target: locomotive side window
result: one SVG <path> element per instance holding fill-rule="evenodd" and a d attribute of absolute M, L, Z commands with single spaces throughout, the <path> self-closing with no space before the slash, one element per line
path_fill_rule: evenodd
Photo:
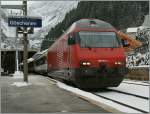
<path fill-rule="evenodd" d="M 68 37 L 68 45 L 72 45 L 75 44 L 75 34 L 69 34 Z"/>
<path fill-rule="evenodd" d="M 114 47 L 119 47 L 121 46 L 116 36 L 116 33 L 114 32 L 84 32 L 86 31 L 82 32 L 84 31 L 78 33 L 80 34 L 78 35 L 80 42 L 80 46 L 84 48 L 89 47 L 95 48 L 99 47 L 103 47 L 103 48 L 107 47 L 116 48 Z"/>

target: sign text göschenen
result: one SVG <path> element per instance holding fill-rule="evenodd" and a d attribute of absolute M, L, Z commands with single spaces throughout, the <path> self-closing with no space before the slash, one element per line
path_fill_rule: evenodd
<path fill-rule="evenodd" d="M 9 17 L 8 20 L 8 26 L 15 27 L 42 27 L 42 19 L 41 18 L 37 18 L 33 17 L 35 18 L 31 17 Z"/>

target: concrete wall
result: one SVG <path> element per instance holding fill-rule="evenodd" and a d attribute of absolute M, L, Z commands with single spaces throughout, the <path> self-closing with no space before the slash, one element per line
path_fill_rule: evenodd
<path fill-rule="evenodd" d="M 149 68 L 147 67 L 140 68 L 142 67 L 138 68 L 139 67 L 135 68 L 129 69 L 129 71 L 125 78 L 137 80 L 141 80 L 145 81 L 149 80 Z"/>

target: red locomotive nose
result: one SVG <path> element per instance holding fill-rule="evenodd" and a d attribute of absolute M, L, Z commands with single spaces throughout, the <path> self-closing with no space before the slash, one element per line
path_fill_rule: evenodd
<path fill-rule="evenodd" d="M 100 68 L 104 69 L 104 67 L 105 69 L 108 63 L 108 60 L 98 60 Z"/>
<path fill-rule="evenodd" d="M 124 49 L 122 45 L 120 40 L 118 38 L 116 29 L 110 24 L 106 22 L 96 19 L 83 19 L 76 22 L 69 28 L 67 32 L 62 35 L 49 49 L 48 54 L 48 75 L 53 77 L 56 78 L 73 82 L 75 85 L 81 88 L 96 88 L 115 87 L 119 85 L 123 79 L 124 78 L 125 70 L 125 56 Z"/>
<path fill-rule="evenodd" d="M 107 64 L 105 63 L 100 63 L 100 72 L 103 73 L 107 73 Z"/>

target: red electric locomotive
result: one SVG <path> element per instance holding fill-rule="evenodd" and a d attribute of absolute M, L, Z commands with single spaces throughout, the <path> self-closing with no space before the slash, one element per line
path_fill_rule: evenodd
<path fill-rule="evenodd" d="M 48 49 L 48 75 L 57 78 L 64 80 L 70 81 L 77 85 L 80 88 L 97 88 L 114 87 L 119 85 L 123 79 L 123 78 L 126 73 L 126 61 L 125 52 L 120 40 L 118 37 L 116 29 L 110 24 L 106 22 L 96 19 L 82 19 L 72 24 L 72 26 Z"/>

